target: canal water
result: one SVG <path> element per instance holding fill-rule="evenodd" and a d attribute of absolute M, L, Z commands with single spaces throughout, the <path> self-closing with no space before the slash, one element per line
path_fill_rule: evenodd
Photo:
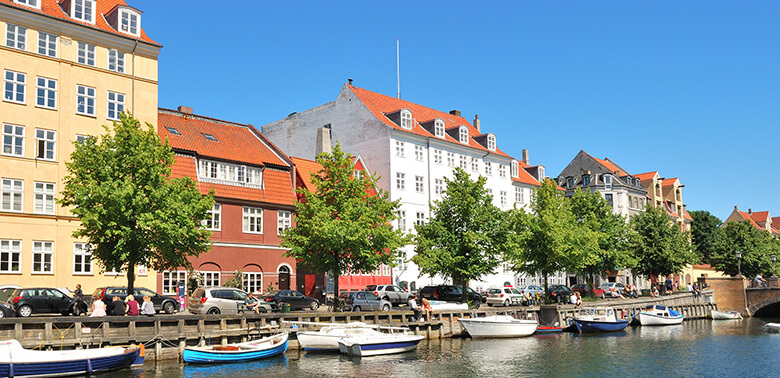
<path fill-rule="evenodd" d="M 250 377 L 503 377 L 543 376 L 548 377 L 663 377 L 668 376 L 693 377 L 780 377 L 780 334 L 766 332 L 760 327 L 767 322 L 780 322 L 780 319 L 764 319 L 751 318 L 741 321 L 692 320 L 678 326 L 628 328 L 623 332 L 608 334 L 573 334 L 569 333 L 513 339 L 476 339 L 460 338 L 423 341 L 415 352 L 396 355 L 354 358 L 333 354 L 318 354 L 301 351 L 288 351 L 285 356 L 248 363 L 203 366 L 183 365 L 175 361 L 147 362 L 143 370 L 115 372 L 109 376 L 138 377 L 185 377 L 189 378 Z"/>

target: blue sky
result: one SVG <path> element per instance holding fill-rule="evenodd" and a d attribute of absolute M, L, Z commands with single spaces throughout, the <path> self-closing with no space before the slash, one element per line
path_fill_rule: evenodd
<path fill-rule="evenodd" d="M 679 177 L 684 185 L 683 198 L 689 210 L 707 210 L 724 220 L 735 207 L 780 215 L 778 160 L 780 85 L 780 2 L 661 1 L 629 2 L 508 1 L 482 2 L 336 1 L 238 2 L 190 2 L 129 0 L 129 4 L 143 11 L 143 29 L 163 47 L 159 60 L 159 107 L 192 106 L 197 114 L 259 126 L 333 100 L 349 77 L 356 86 L 392 96 L 396 95 L 396 38 L 400 39 L 401 98 L 443 111 L 459 109 L 468 120 L 479 114 L 483 130 L 496 133 L 499 148 L 519 158 L 523 148 L 529 149 L 532 164 L 545 164 L 548 175 L 556 177 L 581 149 L 598 158 L 608 157 L 633 174 L 657 170 L 666 178 Z"/>

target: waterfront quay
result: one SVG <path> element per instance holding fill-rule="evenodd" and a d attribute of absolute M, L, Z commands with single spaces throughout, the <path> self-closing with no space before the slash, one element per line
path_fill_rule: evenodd
<path fill-rule="evenodd" d="M 519 318 L 536 319 L 542 322 L 566 324 L 576 311 L 574 305 L 560 305 L 493 307 L 483 305 L 478 309 L 436 312 L 432 321 L 413 321 L 413 314 L 404 306 L 389 312 L 339 312 L 313 311 L 285 313 L 229 315 L 194 315 L 184 314 L 128 317 L 110 316 L 99 318 L 64 316 L 60 317 L 0 318 L 0 339 L 18 339 L 25 348 L 58 349 L 91 348 L 112 345 L 145 344 L 147 360 L 178 359 L 185 346 L 226 344 L 260 337 L 282 331 L 293 333 L 299 330 L 315 330 L 318 326 L 296 325 L 288 322 L 350 323 L 356 322 L 409 328 L 414 333 L 424 335 L 429 339 L 439 339 L 463 336 L 463 330 L 458 322 L 459 318 L 483 317 L 498 314 L 509 314 Z M 704 299 L 711 298 L 706 291 L 702 297 L 696 297 L 688 293 L 679 293 L 659 298 L 615 299 L 585 302 L 584 307 L 609 306 L 630 316 L 650 304 L 662 304 L 682 312 L 687 319 L 700 319 L 706 317 L 710 310 L 718 308 L 716 303 Z M 299 349 L 296 340 L 291 338 L 289 349 Z"/>

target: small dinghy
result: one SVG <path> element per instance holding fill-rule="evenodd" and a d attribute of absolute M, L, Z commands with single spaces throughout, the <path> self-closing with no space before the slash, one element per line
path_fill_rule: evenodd
<path fill-rule="evenodd" d="M 780 332 L 780 323 L 767 323 L 763 326 L 762 326 L 766 331 L 776 333 Z"/>
<path fill-rule="evenodd" d="M 240 362 L 249 361 L 271 357 L 282 354 L 287 350 L 288 344 L 288 333 L 282 333 L 270 337 L 241 343 L 237 343 L 204 347 L 186 347 L 182 355 L 183 360 L 188 363 L 219 363 Z"/>
<path fill-rule="evenodd" d="M 677 325 L 682 323 L 684 317 L 680 312 L 669 309 L 667 306 L 658 305 L 654 304 L 655 305 L 649 305 L 645 310 L 638 313 L 637 318 L 639 322 L 642 326 L 667 325 Z"/>
<path fill-rule="evenodd" d="M 624 330 L 631 320 L 627 319 L 621 319 L 617 318 L 614 309 L 607 307 L 598 307 L 600 308 L 583 309 L 573 320 L 573 325 L 578 332 L 611 332 Z"/>
<path fill-rule="evenodd" d="M 711 312 L 710 317 L 714 320 L 726 320 L 743 319 L 743 318 L 739 312 L 733 311 L 723 311 L 711 310 Z"/>
<path fill-rule="evenodd" d="M 459 318 L 458 320 L 472 338 L 493 337 L 522 337 L 532 335 L 537 329 L 539 323 L 535 320 L 530 320 L 516 319 L 507 315 L 497 315 L 478 318 Z"/>
<path fill-rule="evenodd" d="M 291 322 L 282 322 L 293 325 L 322 326 L 318 331 L 297 331 L 296 336 L 301 348 L 307 351 L 320 351 L 339 352 L 339 348 L 338 341 L 344 337 L 352 337 L 382 334 L 382 331 L 390 331 L 397 330 L 408 331 L 408 328 L 380 326 L 367 324 L 362 322 L 342 323 Z"/>
<path fill-rule="evenodd" d="M 16 339 L 0 341 L 0 377 L 25 377 L 48 376 L 77 375 L 96 373 L 128 368 L 139 358 L 140 348 L 110 347 L 103 348 L 53 351 L 43 351 L 24 349 Z"/>
<path fill-rule="evenodd" d="M 351 337 L 347 336 L 342 338 L 338 341 L 340 353 L 350 356 L 358 356 L 360 357 L 401 353 L 415 350 L 420 341 L 424 339 L 423 335 L 403 334 L 388 334 L 376 332 L 376 334 Z"/>

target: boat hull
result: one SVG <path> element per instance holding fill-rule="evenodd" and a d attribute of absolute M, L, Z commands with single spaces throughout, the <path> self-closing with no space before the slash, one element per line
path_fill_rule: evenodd
<path fill-rule="evenodd" d="M 738 312 L 732 311 L 722 311 L 712 310 L 710 315 L 713 320 L 727 320 L 742 319 L 742 315 Z"/>
<path fill-rule="evenodd" d="M 66 351 L 65 353 L 60 353 L 60 358 L 56 360 L 47 360 L 46 354 L 41 354 L 40 360 L 36 361 L 11 362 L 3 361 L 0 365 L 0 377 L 47 377 L 71 375 L 79 375 L 102 372 L 106 372 L 130 367 L 136 361 L 140 352 L 140 348 L 117 348 L 116 354 L 103 355 L 93 358 L 89 356 L 89 350 Z M 69 354 L 76 356 L 81 356 L 81 358 L 66 358 Z M 57 352 L 39 352 L 53 355 Z"/>
<path fill-rule="evenodd" d="M 597 332 L 612 332 L 624 330 L 630 322 L 628 319 L 624 319 L 613 321 L 584 320 L 581 319 L 574 319 L 575 328 L 580 332 L 586 333 Z"/>
<path fill-rule="evenodd" d="M 682 315 L 674 317 L 659 316 L 645 312 L 641 312 L 636 316 L 641 326 L 651 326 L 674 325 L 678 325 L 682 323 L 684 319 Z"/>
<path fill-rule="evenodd" d="M 514 337 L 523 337 L 532 335 L 537 330 L 538 324 L 536 321 L 526 320 L 496 321 L 484 318 L 473 318 L 471 319 L 458 319 L 461 324 L 472 338 L 503 337 L 509 338 Z"/>
<path fill-rule="evenodd" d="M 767 331 L 776 333 L 779 332 L 780 332 L 780 323 L 768 323 L 763 326 Z"/>
<path fill-rule="evenodd" d="M 282 354 L 287 350 L 288 344 L 288 334 L 281 334 L 269 338 L 251 342 L 235 344 L 239 349 L 234 351 L 228 350 L 214 350 L 213 347 L 189 347 L 185 349 L 182 355 L 182 359 L 188 363 L 198 364 L 242 362 L 267 358 Z M 263 343 L 258 347 L 252 347 Z"/>
<path fill-rule="evenodd" d="M 425 337 L 417 335 L 406 335 L 402 336 L 371 339 L 355 337 L 355 338 L 346 337 L 339 340 L 339 351 L 343 354 L 350 356 L 360 356 L 358 357 L 381 355 L 401 353 L 408 352 L 416 349 L 417 345 Z"/>
<path fill-rule="evenodd" d="M 539 334 L 559 333 L 563 331 L 564 327 L 550 326 L 539 326 L 541 327 L 537 327 L 536 333 Z"/>

